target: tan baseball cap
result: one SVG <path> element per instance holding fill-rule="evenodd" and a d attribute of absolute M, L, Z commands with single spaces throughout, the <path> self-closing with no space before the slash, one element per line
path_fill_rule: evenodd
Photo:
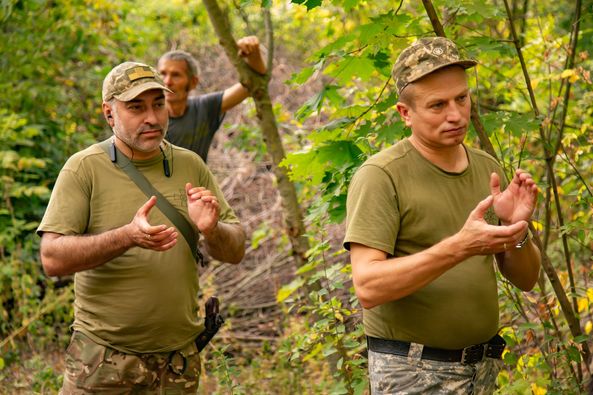
<path fill-rule="evenodd" d="M 392 76 L 396 84 L 398 95 L 409 84 L 439 69 L 452 65 L 458 65 L 466 69 L 475 66 L 477 62 L 471 59 L 461 59 L 459 52 L 455 43 L 448 39 L 443 37 L 432 37 L 428 38 L 422 38 L 416 41 L 402 51 L 395 63 L 392 72 Z"/>
<path fill-rule="evenodd" d="M 124 62 L 115 67 L 108 73 L 103 82 L 102 93 L 103 102 L 106 102 L 114 98 L 121 101 L 130 101 L 145 91 L 153 89 L 161 89 L 173 93 L 167 88 L 155 69 L 145 64 L 134 62 Z"/>

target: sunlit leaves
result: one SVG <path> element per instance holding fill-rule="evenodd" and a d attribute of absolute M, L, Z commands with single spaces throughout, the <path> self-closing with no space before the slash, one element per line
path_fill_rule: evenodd
<path fill-rule="evenodd" d="M 331 168 L 338 168 L 345 164 L 360 163 L 361 150 L 352 142 L 347 140 L 337 140 L 326 143 L 310 151 L 292 154 L 282 163 L 289 168 L 289 171 L 292 179 L 306 181 L 314 185 L 320 184 L 326 172 Z"/>
<path fill-rule="evenodd" d="M 340 84 L 345 84 L 351 81 L 355 77 L 365 81 L 369 79 L 373 73 L 374 69 L 374 61 L 368 57 L 352 56 L 344 56 L 341 61 L 330 65 L 326 68 L 325 72 L 329 75 L 333 76 Z"/>
<path fill-rule="evenodd" d="M 470 22 L 477 23 L 481 23 L 486 19 L 500 17 L 504 17 L 504 10 L 496 6 L 493 6 L 488 0 L 444 0 L 442 10 L 446 7 L 449 18 L 458 18 L 458 23 Z"/>
<path fill-rule="evenodd" d="M 590 266 L 593 202 L 591 179 L 593 160 L 591 145 L 593 106 L 590 77 L 592 41 L 591 14 L 584 13 L 576 66 L 566 68 L 573 8 L 553 2 L 529 2 L 528 14 L 522 15 L 522 2 L 514 2 L 514 23 L 519 33 L 525 64 L 540 116 L 536 114 L 514 44 L 510 39 L 509 23 L 503 4 L 488 0 L 434 0 L 434 4 L 448 36 L 458 43 L 463 55 L 478 60 L 480 66 L 468 71 L 473 103 L 479 113 L 483 126 L 508 174 L 520 166 L 533 174 L 542 195 L 551 202 L 547 207 L 539 206 L 534 221 L 536 232 L 547 240 L 547 252 L 563 285 L 569 284 L 563 256 L 568 252 L 575 267 Z M 344 30 L 334 29 L 331 42 L 310 58 L 314 68 L 302 73 L 299 80 L 324 78 L 324 87 L 332 84 L 340 87 L 332 92 L 345 98 L 337 105 L 319 95 L 299 112 L 303 123 L 314 118 L 316 127 L 308 135 L 308 145 L 296 157 L 290 154 L 286 162 L 297 180 L 311 186 L 317 198 L 309 210 L 308 220 L 342 218 L 340 211 L 350 176 L 359 164 L 343 162 L 341 168 L 328 161 L 325 172 L 316 168 L 323 165 L 319 152 L 337 142 L 349 141 L 361 151 L 359 161 L 410 134 L 394 114 L 395 96 L 389 97 L 388 80 L 391 66 L 400 50 L 418 36 L 434 36 L 422 7 L 405 3 L 400 11 L 378 9 L 374 14 L 354 7 L 352 18 L 358 23 L 343 23 Z M 515 331 L 509 339 L 510 351 L 503 356 L 511 371 L 502 372 L 500 383 L 505 393 L 535 392 L 570 393 L 573 384 L 549 379 L 549 373 L 570 375 L 567 361 L 579 361 L 578 348 L 558 338 L 558 319 L 563 315 L 553 293 L 544 288 L 541 297 L 536 293 L 527 298 L 517 295 L 527 312 L 520 318 L 514 308 L 505 305 L 503 318 Z M 591 304 L 579 294 L 578 306 L 584 316 L 591 311 Z M 555 155 L 554 175 L 546 174 L 546 160 Z M 591 333 L 593 326 L 590 320 L 582 320 L 586 333 Z M 550 195 L 551 176 L 557 183 L 556 195 Z M 573 86 L 566 104 L 563 95 L 568 83 Z M 568 238 L 569 251 L 564 252 L 560 236 Z M 471 133 L 467 144 L 479 143 Z M 535 344 L 542 339 L 546 343 L 537 350 Z M 560 226 L 558 217 L 562 217 L 564 225 Z"/>
<path fill-rule="evenodd" d="M 513 57 L 515 53 L 512 44 L 504 40 L 496 39 L 492 37 L 474 36 L 465 36 L 456 40 L 461 51 L 468 57 L 476 60 L 484 67 L 490 67 L 488 60 L 500 59 L 502 57 Z"/>
<path fill-rule="evenodd" d="M 568 70 L 564 70 L 560 75 L 560 78 L 568 78 L 570 83 L 575 83 L 579 78 L 579 74 L 573 69 L 566 69 Z"/>
<path fill-rule="evenodd" d="M 493 133 L 496 131 L 501 131 L 505 133 L 509 133 L 516 137 L 520 137 L 525 134 L 529 134 L 536 135 L 538 132 L 539 124 L 538 120 L 534 118 L 532 114 L 523 114 L 507 112 L 493 112 L 484 115 L 482 118 L 485 126 L 486 126 L 489 133 Z"/>
<path fill-rule="evenodd" d="M 307 10 L 320 6 L 322 2 L 322 0 L 292 0 L 292 3 L 300 4 L 306 6 L 307 8 Z"/>
<path fill-rule="evenodd" d="M 336 105 L 343 103 L 344 99 L 339 95 L 337 91 L 339 87 L 335 85 L 325 85 L 319 92 L 305 102 L 301 108 L 296 112 L 295 117 L 300 120 L 304 119 L 312 114 L 320 111 L 325 101 L 329 101 L 329 104 Z"/>
<path fill-rule="evenodd" d="M 305 282 L 304 278 L 300 277 L 298 277 L 288 284 L 283 286 L 278 292 L 276 298 L 278 302 L 283 302 L 289 297 L 305 283 Z"/>

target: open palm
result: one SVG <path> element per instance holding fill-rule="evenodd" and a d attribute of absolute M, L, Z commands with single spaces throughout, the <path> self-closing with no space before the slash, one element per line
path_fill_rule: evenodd
<path fill-rule="evenodd" d="M 206 234 L 216 227 L 219 217 L 219 205 L 216 196 L 213 195 L 212 192 L 202 187 L 192 187 L 190 183 L 186 184 L 186 188 L 188 207 L 188 212 L 191 219 L 195 224 L 201 233 Z"/>
<path fill-rule="evenodd" d="M 490 182 L 494 211 L 503 224 L 513 224 L 519 221 L 529 221 L 534 211 L 538 192 L 536 184 L 528 173 L 518 169 L 515 175 L 506 189 L 502 193 L 500 190 L 500 179 L 497 173 L 492 173 Z"/>

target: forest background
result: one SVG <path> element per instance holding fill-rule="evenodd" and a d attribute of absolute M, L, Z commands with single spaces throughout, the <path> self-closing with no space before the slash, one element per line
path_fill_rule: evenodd
<path fill-rule="evenodd" d="M 366 158 L 410 134 L 394 112 L 395 95 L 389 70 L 401 49 L 420 36 L 445 35 L 457 42 L 465 54 L 481 62 L 469 75 L 473 93 L 472 129 L 466 142 L 489 152 L 499 160 L 509 177 L 518 166 L 532 172 L 541 192 L 531 231 L 544 256 L 540 281 L 533 291 L 522 294 L 500 278 L 501 332 L 509 344 L 498 381 L 499 394 L 582 394 L 590 377 L 593 322 L 593 188 L 593 93 L 591 77 L 593 46 L 593 2 L 589 0 L 463 0 L 407 1 L 311 0 L 273 1 L 121 0 L 0 0 L 0 193 L 0 393 L 56 393 L 59 388 L 72 314 L 72 284 L 65 279 L 45 278 L 38 259 L 39 238 L 34 234 L 60 168 L 72 153 L 110 134 L 100 112 L 100 88 L 103 77 L 115 65 L 128 59 L 154 64 L 162 52 L 175 48 L 191 51 L 201 62 L 200 93 L 223 89 L 240 78 L 256 97 L 228 114 L 208 161 L 250 234 L 245 262 L 236 267 L 212 262 L 200 275 L 203 296 L 219 295 L 228 322 L 205 352 L 200 394 L 359 394 L 367 392 L 365 344 L 361 326 L 361 309 L 353 294 L 348 256 L 341 247 L 347 187 L 352 174 Z M 255 33 L 268 48 L 274 68 L 268 77 L 253 76 L 238 63 L 229 40 Z"/>

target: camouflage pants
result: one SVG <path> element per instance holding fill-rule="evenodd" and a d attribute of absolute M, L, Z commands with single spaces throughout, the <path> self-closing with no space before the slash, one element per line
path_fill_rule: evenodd
<path fill-rule="evenodd" d="M 407 395 L 420 394 L 478 394 L 482 395 L 493 394 L 496 378 L 504 363 L 498 359 L 486 358 L 477 364 L 467 365 L 457 363 L 434 361 L 420 358 L 423 346 L 412 343 L 408 357 L 368 351 L 369 377 L 372 395 L 395 394 Z"/>
<path fill-rule="evenodd" d="M 74 332 L 69 346 L 66 352 L 65 361 L 66 366 L 63 385 L 59 395 L 109 394 L 196 394 L 198 387 L 201 368 L 200 359 L 196 346 L 192 344 L 172 354 L 167 353 L 128 354 L 97 344 L 80 332 Z"/>

